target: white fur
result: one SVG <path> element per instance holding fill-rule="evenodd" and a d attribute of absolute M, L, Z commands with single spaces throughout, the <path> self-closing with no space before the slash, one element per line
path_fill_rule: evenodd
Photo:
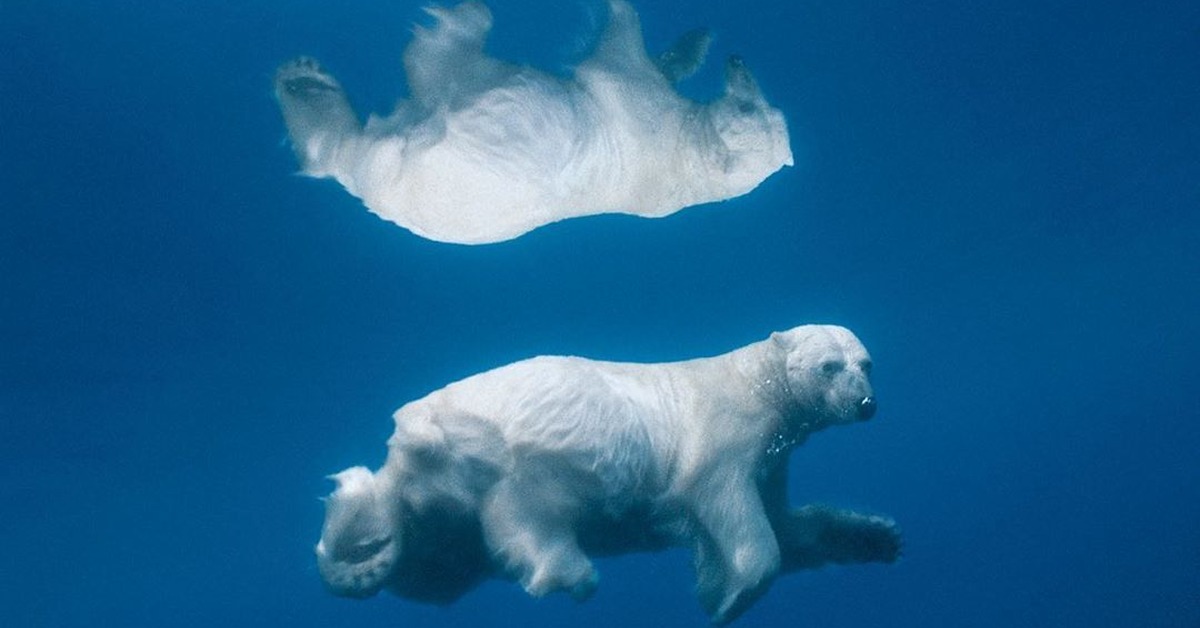
<path fill-rule="evenodd" d="M 787 454 L 817 429 L 861 419 L 859 408 L 871 397 L 868 353 L 850 331 L 834 326 L 802 326 L 720 356 L 665 364 L 599 362 L 575 357 L 536 357 L 469 377 L 399 408 L 386 462 L 372 477 L 358 467 L 339 474 L 318 553 L 321 573 L 336 593 L 365 597 L 385 586 L 404 596 L 438 602 L 450 601 L 490 575 L 513 577 L 535 596 L 559 590 L 586 598 L 599 581 L 588 556 L 654 550 L 678 544 L 694 548 L 701 601 L 717 622 L 732 620 L 764 591 L 778 571 L 814 567 L 829 562 L 891 561 L 898 554 L 899 542 L 890 520 L 825 509 L 789 512 L 785 486 Z"/>
<path fill-rule="evenodd" d="M 740 59 L 728 61 L 726 95 L 707 105 L 682 98 L 670 84 L 697 66 L 708 48 L 706 34 L 689 33 L 656 65 L 645 52 L 637 15 L 624 0 L 612 0 L 610 21 L 593 54 L 578 66 L 569 81 L 488 57 L 482 52 L 492 15 L 480 1 L 465 2 L 452 9 L 429 9 L 437 21 L 432 29 L 417 27 L 403 58 L 412 97 L 387 118 L 371 117 L 363 128 L 336 80 L 307 58 L 280 67 L 275 89 L 293 143 L 306 175 L 334 178 L 381 217 L 433 240 L 469 244 L 498 242 L 561 219 L 604 213 L 660 217 L 692 205 L 744 195 L 780 167 L 793 164 L 784 116 L 768 105 Z"/>

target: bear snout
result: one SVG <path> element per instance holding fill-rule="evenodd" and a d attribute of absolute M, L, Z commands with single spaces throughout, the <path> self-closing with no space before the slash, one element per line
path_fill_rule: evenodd
<path fill-rule="evenodd" d="M 857 404 L 857 415 L 860 420 L 867 420 L 873 417 L 877 409 L 877 402 L 873 396 L 866 396 Z"/>

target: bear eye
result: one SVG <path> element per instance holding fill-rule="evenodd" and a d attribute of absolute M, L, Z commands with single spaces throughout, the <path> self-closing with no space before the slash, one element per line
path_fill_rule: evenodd
<path fill-rule="evenodd" d="M 865 374 L 869 375 L 873 367 L 873 363 L 869 360 L 864 360 L 859 363 L 860 370 Z"/>
<path fill-rule="evenodd" d="M 822 363 L 821 368 L 822 372 L 828 375 L 834 374 L 840 371 L 844 368 L 844 363 L 830 360 Z"/>

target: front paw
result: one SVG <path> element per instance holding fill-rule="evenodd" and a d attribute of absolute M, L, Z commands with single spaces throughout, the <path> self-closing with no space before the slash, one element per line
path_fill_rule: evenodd
<path fill-rule="evenodd" d="M 532 568 L 526 577 L 519 578 L 523 587 L 532 597 L 542 597 L 555 591 L 565 591 L 578 601 L 585 601 L 590 598 L 599 585 L 599 576 L 591 562 L 580 553 L 542 563 Z"/>
<path fill-rule="evenodd" d="M 902 554 L 902 538 L 900 530 L 893 519 L 884 516 L 864 514 L 847 510 L 829 509 L 828 518 L 818 533 L 818 541 L 829 561 L 840 564 L 878 562 L 883 563 L 894 563 Z"/>

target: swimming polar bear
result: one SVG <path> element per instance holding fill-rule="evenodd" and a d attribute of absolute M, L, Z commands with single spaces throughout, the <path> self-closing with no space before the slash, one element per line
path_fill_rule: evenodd
<path fill-rule="evenodd" d="M 590 557 L 658 550 L 673 546 L 692 547 L 701 603 L 718 624 L 733 620 L 763 593 L 778 573 L 836 563 L 892 562 L 899 556 L 900 536 L 891 519 L 815 505 L 790 510 L 786 494 L 788 454 L 811 434 L 826 427 L 869 419 L 875 412 L 868 353 L 853 334 L 842 327 L 811 325 L 772 334 L 768 339 L 716 357 L 661 364 L 599 362 L 576 357 L 536 357 L 469 377 L 399 408 L 385 464 L 375 473 L 357 466 L 332 476 L 338 486 L 327 500 L 326 520 L 316 550 L 320 574 L 334 594 L 369 597 L 383 588 L 415 600 L 448 604 L 489 576 L 514 578 L 533 596 L 564 590 L 583 600 L 599 583 Z"/>
<path fill-rule="evenodd" d="M 426 9 L 437 21 L 432 28 L 417 27 L 403 57 L 411 95 L 387 118 L 370 117 L 364 128 L 337 80 L 311 59 L 301 58 L 279 68 L 274 88 L 294 148 L 305 175 L 334 178 L 376 214 L 428 239 L 461 244 L 491 243 L 515 238 L 537 227 L 567 218 L 606 213 L 661 217 L 688 206 L 732 198 L 751 191 L 770 174 L 793 162 L 784 116 L 767 103 L 749 72 L 736 56 L 727 62 L 725 95 L 706 105 L 679 96 L 671 84 L 696 70 L 707 51 L 709 39 L 704 31 L 691 31 L 655 62 L 647 57 L 636 12 L 624 0 L 612 0 L 610 20 L 593 54 L 576 68 L 571 80 L 486 57 L 482 49 L 493 19 L 485 4 L 471 0 L 451 9 Z"/>

